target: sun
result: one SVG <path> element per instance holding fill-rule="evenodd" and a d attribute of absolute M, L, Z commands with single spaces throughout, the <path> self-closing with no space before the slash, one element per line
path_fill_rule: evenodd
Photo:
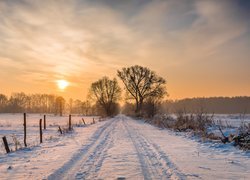
<path fill-rule="evenodd" d="M 57 85 L 60 90 L 64 90 L 65 88 L 69 86 L 69 82 L 65 80 L 57 80 Z"/>

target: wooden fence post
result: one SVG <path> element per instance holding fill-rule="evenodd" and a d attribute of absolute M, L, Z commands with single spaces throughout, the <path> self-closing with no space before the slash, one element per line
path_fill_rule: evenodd
<path fill-rule="evenodd" d="M 84 124 L 85 126 L 86 124 L 84 118 L 82 118 L 82 120 Z"/>
<path fill-rule="evenodd" d="M 58 130 L 60 133 L 61 135 L 63 133 L 61 127 L 59 125 Z"/>
<path fill-rule="evenodd" d="M 5 147 L 6 153 L 10 153 L 10 151 L 7 140 L 6 136 L 4 136 L 3 138 L 2 136 L 3 142 Z"/>
<path fill-rule="evenodd" d="M 42 120 L 41 118 L 39 122 L 40 132 L 40 143 L 42 143 Z"/>
<path fill-rule="evenodd" d="M 27 147 L 26 138 L 26 113 L 24 113 L 24 125 L 23 123 L 24 127 L 24 143 L 25 147 Z"/>
<path fill-rule="evenodd" d="M 44 130 L 46 130 L 46 115 L 44 115 Z"/>
<path fill-rule="evenodd" d="M 71 113 L 69 116 L 69 130 L 71 130 Z"/>

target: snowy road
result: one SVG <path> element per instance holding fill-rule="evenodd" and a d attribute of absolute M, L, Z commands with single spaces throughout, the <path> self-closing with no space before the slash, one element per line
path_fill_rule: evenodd
<path fill-rule="evenodd" d="M 250 176 L 250 159 L 249 155 L 230 146 L 217 146 L 212 143 L 208 144 L 199 142 L 197 140 L 188 138 L 165 129 L 160 129 L 140 121 L 133 120 L 125 116 L 121 115 L 112 119 L 92 125 L 87 127 L 76 129 L 76 135 L 66 136 L 57 143 L 44 144 L 40 147 L 29 152 L 21 151 L 19 155 L 13 154 L 6 158 L 2 158 L 7 165 L 0 169 L 0 179 L 9 179 L 10 177 L 18 179 L 26 178 L 33 179 L 48 179 L 52 180 L 57 179 L 248 179 Z M 13 168 L 10 170 L 6 170 L 10 161 Z M 32 153 L 36 157 L 31 157 Z"/>
<path fill-rule="evenodd" d="M 155 144 L 146 139 L 146 138 L 133 128 L 133 124 L 129 123 L 125 118 L 121 116 L 108 122 L 95 132 L 90 143 L 86 145 L 78 152 L 63 166 L 48 177 L 48 179 L 72 179 L 73 176 L 76 179 L 89 179 L 112 178 L 110 179 L 125 178 L 150 179 L 177 179 L 181 178 L 181 174 L 169 159 L 165 153 Z"/>

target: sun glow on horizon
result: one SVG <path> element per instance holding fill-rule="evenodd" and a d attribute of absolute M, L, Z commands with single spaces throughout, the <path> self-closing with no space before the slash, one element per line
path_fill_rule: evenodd
<path fill-rule="evenodd" d="M 65 80 L 57 80 L 57 85 L 60 90 L 63 90 L 69 86 L 69 82 Z"/>

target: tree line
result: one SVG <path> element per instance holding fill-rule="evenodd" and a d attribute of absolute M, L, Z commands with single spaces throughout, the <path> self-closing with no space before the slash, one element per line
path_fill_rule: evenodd
<path fill-rule="evenodd" d="M 85 101 L 69 99 L 68 103 L 63 97 L 51 94 L 26 94 L 22 92 L 20 93 L 14 93 L 9 97 L 3 94 L 0 94 L 0 113 L 21 113 L 25 112 L 34 113 L 48 113 L 57 115 L 61 115 L 65 112 L 73 113 L 78 114 L 82 114 L 87 115 L 94 114 L 97 112 L 93 112 L 94 107 L 92 107 L 89 101 Z"/>
<path fill-rule="evenodd" d="M 200 98 L 188 98 L 180 100 L 172 101 L 170 100 L 166 101 L 162 104 L 162 108 L 164 112 L 175 113 L 179 111 L 184 111 L 187 113 L 195 113 L 200 110 L 204 112 L 210 113 L 225 114 L 234 114 L 238 113 L 241 114 L 249 114 L 250 112 L 250 97 L 244 96 L 239 96 L 237 97 L 212 97 L 204 98 L 206 97 Z"/>

